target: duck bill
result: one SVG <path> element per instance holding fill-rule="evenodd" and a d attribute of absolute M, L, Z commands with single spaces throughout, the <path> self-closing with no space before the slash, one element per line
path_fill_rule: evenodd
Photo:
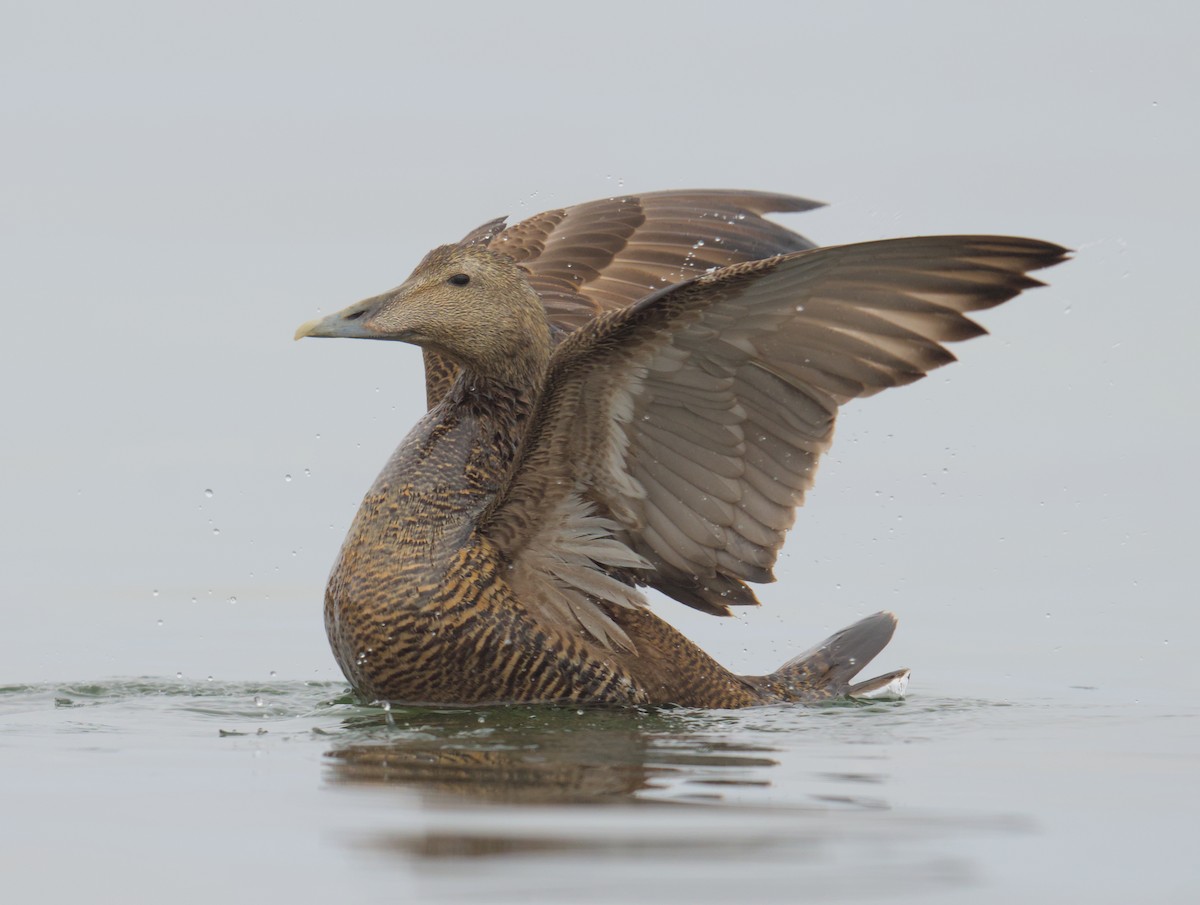
<path fill-rule="evenodd" d="M 389 338 L 370 328 L 369 322 L 383 298 L 373 297 L 357 303 L 328 316 L 307 321 L 296 330 L 294 339 L 298 340 L 307 337 L 323 337 L 385 339 Z"/>

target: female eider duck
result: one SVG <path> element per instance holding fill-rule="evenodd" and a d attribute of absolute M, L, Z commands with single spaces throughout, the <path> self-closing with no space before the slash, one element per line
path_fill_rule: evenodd
<path fill-rule="evenodd" d="M 752 192 L 696 191 L 627 196 L 542 213 L 509 228 L 499 219 L 429 253 L 400 287 L 300 327 L 295 336 L 350 337 L 413 342 L 425 351 L 429 410 L 394 453 L 361 504 L 328 582 L 325 625 L 336 658 L 353 687 L 366 699 L 411 703 L 573 702 L 731 707 L 866 694 L 904 685 L 907 670 L 851 685 L 853 677 L 889 641 L 896 621 L 889 612 L 869 616 L 765 676 L 735 676 L 650 611 L 639 587 L 650 586 L 687 605 L 718 615 L 757 601 L 747 582 L 765 582 L 833 431 L 839 405 L 914 380 L 954 359 L 943 345 L 985 333 L 966 313 L 995 306 L 1040 283 L 1026 273 L 1063 261 L 1066 249 L 1037 240 L 994 236 L 937 236 L 820 248 L 762 215 L 817 206 L 800 198 Z"/>

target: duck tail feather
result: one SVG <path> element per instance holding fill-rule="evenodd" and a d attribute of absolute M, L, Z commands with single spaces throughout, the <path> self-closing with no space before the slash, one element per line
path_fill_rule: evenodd
<path fill-rule="evenodd" d="M 896 628 L 897 618 L 892 612 L 882 611 L 867 617 L 835 633 L 821 643 L 788 661 L 766 679 L 789 701 L 820 700 L 843 696 L 864 697 L 902 697 L 907 684 L 909 671 L 905 669 L 852 685 L 851 680 L 888 644 Z"/>

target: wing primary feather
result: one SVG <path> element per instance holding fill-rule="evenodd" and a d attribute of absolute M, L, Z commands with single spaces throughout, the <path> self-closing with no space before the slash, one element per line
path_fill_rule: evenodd
<path fill-rule="evenodd" d="M 589 607 L 604 616 L 606 608 L 640 600 L 631 584 L 644 582 L 691 606 L 716 614 L 756 600 L 744 582 L 770 582 L 778 552 L 832 437 L 838 407 L 847 400 L 913 381 L 954 358 L 943 344 L 983 333 L 968 316 L 1039 284 L 1026 273 L 1062 261 L 1066 251 L 1048 243 L 1002 237 L 954 236 L 895 240 L 787 253 L 738 263 L 652 292 L 624 308 L 600 313 L 565 338 L 553 354 L 545 386 L 511 477 L 479 524 L 512 557 L 519 560 L 528 546 L 563 560 L 552 572 L 563 585 L 567 607 Z M 637 284 L 639 261 L 659 264 L 686 229 L 641 198 L 644 219 L 632 230 L 608 285 L 602 272 L 591 284 L 603 292 Z M 594 530 L 546 528 L 564 495 L 586 499 Z M 622 230 L 578 228 L 591 242 L 618 241 Z M 772 236 L 774 226 L 760 220 L 739 236 Z M 615 633 L 589 611 L 587 631 Z M 695 248 L 698 256 L 718 253 L 708 242 Z"/>

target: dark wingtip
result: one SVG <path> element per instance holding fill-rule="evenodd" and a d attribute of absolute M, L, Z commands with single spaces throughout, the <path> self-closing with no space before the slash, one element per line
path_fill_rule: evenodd
<path fill-rule="evenodd" d="M 743 193 L 732 192 L 742 195 L 743 206 L 754 214 L 804 212 L 829 206 L 827 202 L 788 194 L 752 191 Z"/>
<path fill-rule="evenodd" d="M 1031 269 L 1040 269 L 1056 265 L 1065 261 L 1070 260 L 1075 253 L 1073 249 L 1054 243 L 1036 240 L 1041 247 L 1040 251 L 1041 261 Z"/>
<path fill-rule="evenodd" d="M 1074 254 L 1073 250 L 1061 245 L 1043 240 L 1023 237 L 999 236 L 978 236 L 973 238 L 981 250 L 1028 258 L 1023 269 L 1027 271 L 1038 270 L 1056 265 L 1070 258 Z M 1032 278 L 1028 278 L 1032 283 L 1021 288 L 1029 288 L 1033 285 L 1044 285 Z"/>
<path fill-rule="evenodd" d="M 801 212 L 818 209 L 828 206 L 828 202 L 789 195 L 772 195 L 772 207 L 763 212 Z"/>
<path fill-rule="evenodd" d="M 753 214 L 803 212 L 827 206 L 826 202 L 788 194 L 754 190 L 732 189 L 685 189 L 642 193 L 620 197 L 636 197 L 644 200 L 667 198 L 673 196 L 694 196 L 698 198 L 706 197 L 716 201 L 733 204 Z"/>

